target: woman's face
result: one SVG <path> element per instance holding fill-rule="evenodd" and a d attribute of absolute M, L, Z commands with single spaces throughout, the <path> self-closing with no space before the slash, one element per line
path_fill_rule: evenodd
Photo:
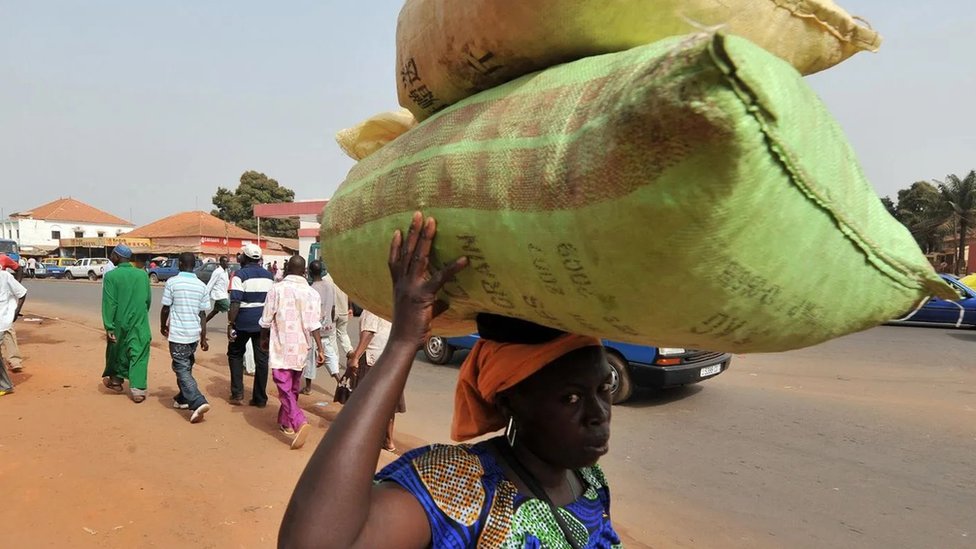
<path fill-rule="evenodd" d="M 516 444 L 524 444 L 537 456 L 550 464 L 575 469 L 595 464 L 601 456 L 607 453 L 610 433 L 611 401 L 611 370 L 602 347 L 588 347 L 571 352 L 558 359 L 508 392 L 506 400 L 510 413 L 514 414 L 518 432 Z"/>

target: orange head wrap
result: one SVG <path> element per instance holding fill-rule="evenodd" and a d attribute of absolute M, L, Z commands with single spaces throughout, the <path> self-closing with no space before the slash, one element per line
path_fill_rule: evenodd
<path fill-rule="evenodd" d="M 496 395 L 520 383 L 560 357 L 581 348 L 602 345 L 598 338 L 571 334 L 565 334 L 547 343 L 533 344 L 502 343 L 481 339 L 475 345 L 461 367 L 455 397 L 455 405 L 451 437 L 456 441 L 464 441 L 503 428 L 506 422 L 494 405 Z"/>

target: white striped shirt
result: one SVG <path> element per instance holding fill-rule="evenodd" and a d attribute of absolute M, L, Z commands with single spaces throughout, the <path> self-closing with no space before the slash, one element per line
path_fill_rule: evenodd
<path fill-rule="evenodd" d="M 167 280 L 163 291 L 162 305 L 170 307 L 168 340 L 173 343 L 190 344 L 200 340 L 201 330 L 200 312 L 209 309 L 210 303 L 206 285 L 192 272 L 180 272 L 178 275 Z"/>

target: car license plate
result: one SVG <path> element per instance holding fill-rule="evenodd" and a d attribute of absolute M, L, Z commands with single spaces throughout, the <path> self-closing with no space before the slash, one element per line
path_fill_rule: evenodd
<path fill-rule="evenodd" d="M 702 368 L 700 371 L 700 377 L 704 378 L 710 376 L 720 373 L 722 368 L 722 364 L 718 364 L 711 366 Z"/>

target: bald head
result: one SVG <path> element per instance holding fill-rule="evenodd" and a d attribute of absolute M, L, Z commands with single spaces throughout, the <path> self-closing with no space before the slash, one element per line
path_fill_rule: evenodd
<path fill-rule="evenodd" d="M 306 261 L 301 255 L 293 255 L 287 262 L 285 266 L 285 273 L 288 275 L 293 275 L 304 276 L 306 271 Z"/>

